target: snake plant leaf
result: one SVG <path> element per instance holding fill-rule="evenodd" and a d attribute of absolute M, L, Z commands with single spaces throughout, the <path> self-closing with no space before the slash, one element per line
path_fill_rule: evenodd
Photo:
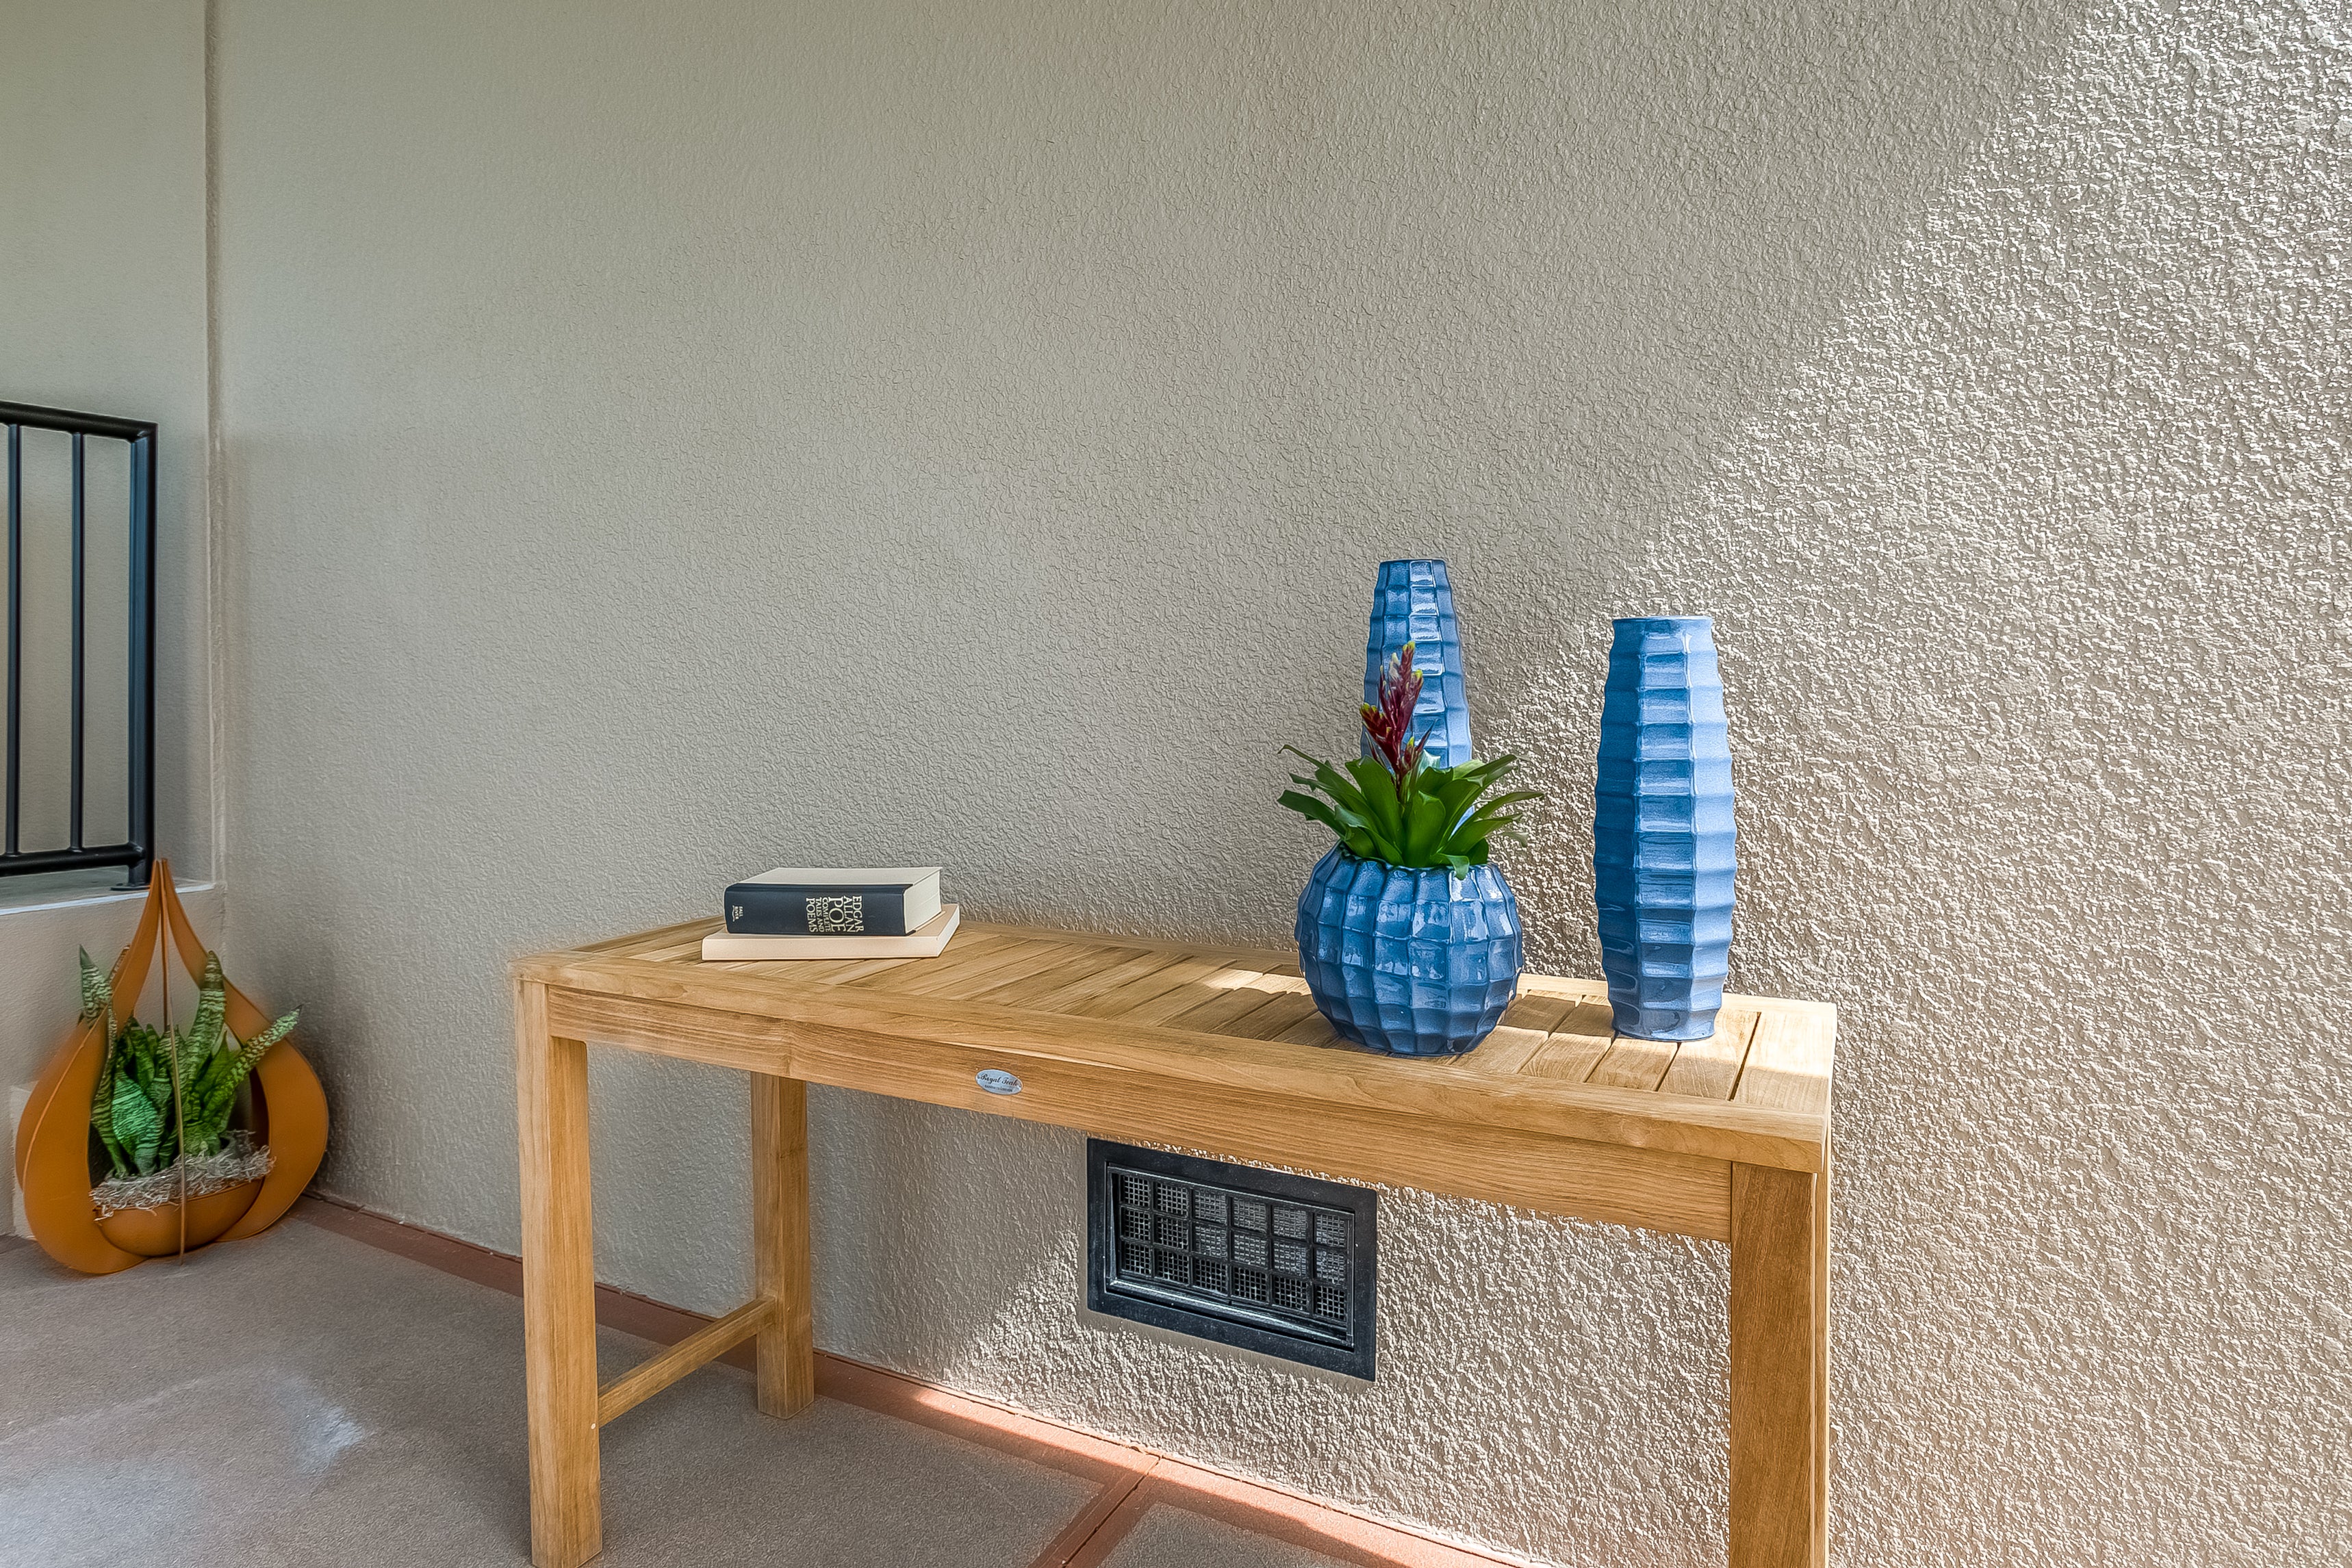
<path fill-rule="evenodd" d="M 111 1006 L 110 983 L 107 975 L 97 967 L 85 949 L 79 949 L 79 980 L 81 1001 L 79 1018 L 85 1021 L 96 1019 L 110 1010 Z"/>
<path fill-rule="evenodd" d="M 215 1083 L 234 1069 L 235 1052 L 224 1049 L 208 1058 L 192 1078 L 184 1081 L 184 1092 L 192 1103 L 201 1104 L 209 1097 Z"/>
<path fill-rule="evenodd" d="M 167 1038 L 157 1051 L 151 1054 L 140 1086 L 159 1112 L 169 1106 L 173 1092 L 171 1056 L 172 1041 Z"/>
<path fill-rule="evenodd" d="M 201 1116 L 215 1102 L 232 1098 L 244 1073 L 240 1067 L 240 1051 L 225 1048 L 214 1055 L 186 1090 L 188 1100 Z"/>
<path fill-rule="evenodd" d="M 186 1137 L 191 1153 L 212 1153 L 217 1146 L 235 1105 L 236 1084 L 235 1074 L 236 1053 L 223 1050 L 210 1061 L 197 1082 L 188 1089 L 184 1096 Z"/>
<path fill-rule="evenodd" d="M 178 1083 L 184 1087 L 191 1084 L 200 1076 L 211 1055 L 193 1032 L 174 1036 L 175 1060 L 174 1063 Z"/>
<path fill-rule="evenodd" d="M 164 1114 L 133 1080 L 118 1081 L 112 1108 L 112 1124 L 137 1172 L 143 1175 L 154 1169 L 167 1124 Z"/>
<path fill-rule="evenodd" d="M 207 1062 L 223 1045 L 225 1037 L 225 980 L 217 955 L 207 951 L 205 965 L 199 985 L 199 1003 L 190 1027 L 190 1038 L 196 1048 L 198 1062 Z"/>
<path fill-rule="evenodd" d="M 217 1146 L 235 1107 L 236 1092 L 265 1055 L 298 1024 L 299 1009 L 282 1017 L 235 1051 L 224 1049 L 208 1067 L 194 1094 L 190 1095 L 189 1144 L 193 1151 L 209 1152 Z"/>
<path fill-rule="evenodd" d="M 140 1023 L 134 1017 L 125 1024 L 118 1041 L 120 1070 L 123 1076 L 140 1082 L 142 1086 L 153 1077 L 153 1031 Z"/>
<path fill-rule="evenodd" d="M 110 1040 L 91 1103 L 90 1123 L 108 1155 L 112 1175 L 128 1175 L 128 1154 L 115 1132 L 113 1123 L 113 1102 L 120 1078 L 116 1069 L 115 1043 Z"/>
<path fill-rule="evenodd" d="M 142 1174 L 176 1157 L 178 1151 L 177 1119 L 173 1113 L 173 1067 L 178 1040 L 175 1031 L 159 1031 L 141 1025 L 126 1032 L 130 1061 L 129 1076 L 135 1093 L 145 1101 L 156 1120 L 153 1139 L 144 1136 L 145 1120 L 134 1119 L 131 1134 L 123 1134 L 125 1097 L 118 1094 L 114 1112 L 117 1128 Z"/>
<path fill-rule="evenodd" d="M 244 1042 L 240 1056 L 246 1061 L 247 1071 L 268 1051 L 296 1027 L 299 1017 L 298 1009 L 282 1016 L 249 1041 Z"/>
<path fill-rule="evenodd" d="M 168 1098 L 169 1087 L 167 1075 L 157 1072 L 152 1054 L 141 1050 L 139 1041 L 134 1038 L 130 1041 L 121 1071 L 121 1077 L 156 1104 Z"/>

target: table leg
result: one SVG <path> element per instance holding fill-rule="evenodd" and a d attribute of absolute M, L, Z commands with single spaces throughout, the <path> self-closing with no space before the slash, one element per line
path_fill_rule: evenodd
<path fill-rule="evenodd" d="M 766 1415 L 788 1417 L 808 1406 L 814 1398 L 812 1283 L 809 1233 L 805 1083 L 792 1079 L 754 1072 L 751 1076 L 755 1291 L 774 1304 L 775 1311 L 755 1341 L 757 1406 Z"/>
<path fill-rule="evenodd" d="M 1825 1179 L 1811 1174 L 1737 1164 L 1732 1166 L 1730 1322 L 1730 1568 L 1820 1568 L 1824 1561 L 1825 1421 L 1823 1401 L 1826 1337 Z"/>
<path fill-rule="evenodd" d="M 1813 1250 L 1815 1412 L 1814 1416 L 1815 1488 L 1813 1563 L 1825 1563 L 1828 1523 L 1828 1488 L 1834 1463 L 1834 1431 L 1829 1420 L 1831 1309 L 1830 1304 L 1830 1270 L 1833 1159 L 1831 1142 L 1824 1138 L 1823 1167 L 1815 1189 L 1815 1245 Z"/>
<path fill-rule="evenodd" d="M 520 1157 L 531 1554 L 537 1568 L 575 1568 L 601 1552 L 601 1534 L 593 1259 L 590 1200 L 586 1051 L 583 1041 L 551 1036 L 544 985 L 525 982 L 517 992 L 517 1100 Z"/>

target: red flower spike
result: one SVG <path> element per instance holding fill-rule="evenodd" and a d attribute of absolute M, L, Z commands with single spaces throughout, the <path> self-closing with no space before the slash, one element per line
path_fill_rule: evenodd
<path fill-rule="evenodd" d="M 1422 761 L 1426 741 L 1410 732 L 1423 681 L 1412 662 L 1416 645 L 1408 642 L 1381 670 L 1378 686 L 1379 703 L 1360 706 L 1364 727 L 1374 746 L 1395 779 L 1402 798 L 1408 776 Z"/>

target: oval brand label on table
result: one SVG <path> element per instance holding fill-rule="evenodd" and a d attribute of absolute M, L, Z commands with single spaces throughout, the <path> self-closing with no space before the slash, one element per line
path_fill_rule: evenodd
<path fill-rule="evenodd" d="M 997 1069 L 986 1069 L 977 1073 L 976 1082 L 980 1087 L 991 1093 L 1007 1095 L 1019 1093 L 1023 1087 L 1021 1080 L 1011 1072 Z"/>

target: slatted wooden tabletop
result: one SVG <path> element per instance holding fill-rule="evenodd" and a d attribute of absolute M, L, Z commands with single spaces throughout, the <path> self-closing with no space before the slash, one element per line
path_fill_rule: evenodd
<path fill-rule="evenodd" d="M 610 959 L 681 965 L 868 995 L 919 996 L 1059 1016 L 1144 1024 L 1235 1039 L 1272 1040 L 1352 1051 L 1315 1008 L 1295 958 L 1273 952 L 975 924 L 963 925 L 937 959 L 701 963 L 701 938 L 719 927 L 709 921 L 633 936 L 586 950 Z M 1561 1083 L 1590 1083 L 1784 1110 L 1818 1113 L 1827 1109 L 1833 1010 L 1823 1005 L 1729 996 L 1713 1038 L 1677 1044 L 1616 1036 L 1602 982 L 1530 975 L 1499 1029 L 1473 1052 L 1444 1064 L 1497 1078 L 1521 1073 Z"/>
<path fill-rule="evenodd" d="M 1678 1045 L 1615 1036 L 1601 981 L 1528 975 L 1502 1025 L 1474 1051 L 1451 1059 L 1393 1059 L 1347 1046 L 1315 1009 L 1293 955 L 1228 946 L 967 923 L 936 959 L 704 963 L 699 943 L 719 923 L 702 920 L 525 961 L 518 974 L 579 995 L 703 1005 L 865 1035 L 963 1045 L 1028 1061 L 1000 1063 L 1035 1084 L 1043 1060 L 1195 1081 L 1203 1092 L 1254 1097 L 1310 1117 L 1322 1109 L 1369 1107 L 1441 1123 L 1561 1136 L 1691 1158 L 1819 1171 L 1826 1144 L 1834 1018 L 1826 1005 L 1731 996 L 1714 1038 Z M 877 1083 L 872 1072 L 804 1048 L 779 1069 L 797 1077 L 960 1103 L 982 1111 L 1089 1125 L 1045 1103 L 1000 1104 L 964 1076 L 923 1089 L 895 1072 Z M 1545 1203 L 1542 1193 L 1474 1182 L 1469 1193 L 1720 1238 L 1727 1222 L 1727 1171 L 1704 1172 L 1705 1197 L 1646 1210 L 1642 1204 Z M 693 1056 L 691 1042 L 665 1044 L 611 1011 L 558 998 L 555 1023 L 572 1016 L 586 1037 Z M 1118 1122 L 1088 1128 L 1118 1135 Z"/>

